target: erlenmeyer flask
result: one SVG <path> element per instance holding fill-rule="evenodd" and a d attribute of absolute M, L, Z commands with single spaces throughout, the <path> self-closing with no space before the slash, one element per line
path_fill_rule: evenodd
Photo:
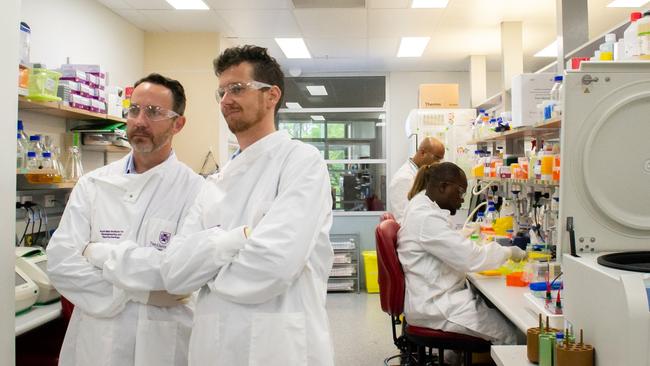
<path fill-rule="evenodd" d="M 66 181 L 70 181 L 75 182 L 83 175 L 83 169 L 81 161 L 81 152 L 78 146 L 71 146 L 69 149 L 69 155 L 68 153 L 67 163 L 65 167 L 65 177 Z"/>

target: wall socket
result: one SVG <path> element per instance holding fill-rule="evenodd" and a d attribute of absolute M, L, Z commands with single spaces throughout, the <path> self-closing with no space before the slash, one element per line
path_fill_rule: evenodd
<path fill-rule="evenodd" d="M 55 195 L 44 195 L 44 207 L 47 208 L 51 208 L 55 206 Z"/>

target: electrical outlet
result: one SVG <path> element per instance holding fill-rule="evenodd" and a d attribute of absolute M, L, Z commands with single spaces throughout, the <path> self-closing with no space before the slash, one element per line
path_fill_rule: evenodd
<path fill-rule="evenodd" d="M 55 195 L 44 195 L 44 207 L 47 208 L 51 208 L 55 206 Z"/>
<path fill-rule="evenodd" d="M 22 196 L 21 199 L 20 203 L 24 203 L 28 201 L 34 202 L 33 201 L 33 197 L 31 196 Z"/>

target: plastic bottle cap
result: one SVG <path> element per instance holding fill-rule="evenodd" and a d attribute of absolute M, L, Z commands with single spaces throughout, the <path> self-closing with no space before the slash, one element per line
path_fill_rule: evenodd
<path fill-rule="evenodd" d="M 40 141 L 40 136 L 38 135 L 34 135 L 30 136 L 30 141 Z"/>
<path fill-rule="evenodd" d="M 24 129 L 23 122 L 22 120 L 17 120 L 17 127 L 19 131 L 23 130 Z"/>
<path fill-rule="evenodd" d="M 633 22 L 641 18 L 644 15 L 640 12 L 632 12 L 630 15 L 630 21 Z"/>
<path fill-rule="evenodd" d="M 650 11 L 647 11 L 643 13 L 643 17 L 650 16 Z"/>
<path fill-rule="evenodd" d="M 21 137 L 22 137 L 20 133 L 17 133 L 17 139 L 21 139 Z"/>
<path fill-rule="evenodd" d="M 616 42 L 616 35 L 614 33 L 610 33 L 605 35 L 605 42 L 609 43 L 613 43 Z"/>
<path fill-rule="evenodd" d="M 485 109 L 479 109 L 479 113 L 481 114 L 485 113 Z"/>
<path fill-rule="evenodd" d="M 484 217 L 484 212 L 482 211 L 480 211 L 477 213 L 477 217 Z"/>
<path fill-rule="evenodd" d="M 554 81 L 563 81 L 563 77 L 562 75 L 558 75 L 554 77 Z"/>
<path fill-rule="evenodd" d="M 51 157 L 51 153 L 49 152 L 45 152 L 41 155 L 45 158 L 49 158 Z"/>
<path fill-rule="evenodd" d="M 32 151 L 29 151 L 27 154 L 28 157 L 34 157 L 34 158 L 36 157 L 36 153 Z"/>

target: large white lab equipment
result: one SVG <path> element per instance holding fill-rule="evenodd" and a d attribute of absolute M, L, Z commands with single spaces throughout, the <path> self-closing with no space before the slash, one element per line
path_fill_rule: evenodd
<path fill-rule="evenodd" d="M 594 346 L 596 366 L 619 365 L 650 366 L 650 220 L 650 63 L 636 62 L 585 62 L 579 71 L 569 71 L 565 76 L 561 138 L 562 142 L 560 193 L 560 233 L 565 292 L 564 291 L 565 319 L 577 330 L 584 329 L 585 342 Z M 607 261 L 603 254 L 622 251 L 624 259 Z"/>
<path fill-rule="evenodd" d="M 36 301 L 37 304 L 47 304 L 59 299 L 60 295 L 51 283 L 47 274 L 47 256 L 44 250 L 40 247 L 16 247 L 16 266 L 32 280 L 37 285 L 39 290 L 38 297 Z"/>
<path fill-rule="evenodd" d="M 17 314 L 32 308 L 38 297 L 38 286 L 21 270 L 17 267 L 15 267 L 15 313 Z"/>

